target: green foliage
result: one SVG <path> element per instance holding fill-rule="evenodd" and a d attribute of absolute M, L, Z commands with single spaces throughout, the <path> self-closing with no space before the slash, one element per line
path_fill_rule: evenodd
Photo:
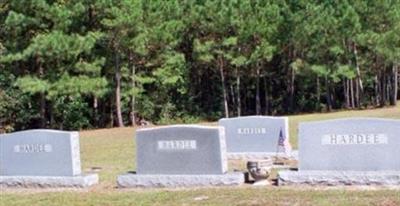
<path fill-rule="evenodd" d="M 205 62 L 209 63 L 213 61 L 214 60 L 214 56 L 211 52 L 214 46 L 215 46 L 215 42 L 213 41 L 207 41 L 202 43 L 199 39 L 196 39 L 194 42 L 194 50 L 195 50 L 199 60 Z"/>
<path fill-rule="evenodd" d="M 53 108 L 53 112 L 54 118 L 62 123 L 62 128 L 68 130 L 76 130 L 88 128 L 91 126 L 88 118 L 90 113 L 90 110 L 88 106 L 87 102 L 83 101 L 83 99 L 78 96 L 72 97 L 69 96 L 67 97 L 58 98 L 54 103 Z"/>
<path fill-rule="evenodd" d="M 19 87 L 24 93 L 27 93 L 33 95 L 39 93 L 43 93 L 48 91 L 50 87 L 49 83 L 48 82 L 44 80 L 40 80 L 39 78 L 31 76 L 24 76 L 26 77 L 19 78 L 16 83 L 15 85 Z"/>
<path fill-rule="evenodd" d="M 76 76 L 72 77 L 68 75 L 62 75 L 60 79 L 53 83 L 48 93 L 48 96 L 50 99 L 55 98 L 58 96 L 67 96 L 81 94 L 91 94 L 95 96 L 102 96 L 107 92 L 106 88 L 107 84 L 107 80 L 104 78 L 92 78 L 85 76 Z"/>
<path fill-rule="evenodd" d="M 8 121 L 11 117 L 12 115 L 10 114 L 13 106 L 15 106 L 15 99 L 14 99 L 5 93 L 4 91 L 0 90 L 0 125 L 2 125 L 2 128 L 9 132 L 11 132 L 14 128 Z"/>
<path fill-rule="evenodd" d="M 350 79 L 352 79 L 356 77 L 356 74 L 355 69 L 348 65 L 339 65 L 337 71 L 336 69 L 336 74 L 339 76 Z"/>
<path fill-rule="evenodd" d="M 125 124 L 131 121 L 131 114 L 149 121 L 162 124 L 195 122 L 201 119 L 214 120 L 220 118 L 223 113 L 223 87 L 231 117 L 238 114 L 253 115 L 260 108 L 262 113 L 271 115 L 320 110 L 329 104 L 334 110 L 349 106 L 344 103 L 352 96 L 359 106 L 383 106 L 389 102 L 393 103 L 396 88 L 394 74 L 400 63 L 400 1 L 336 1 L 214 0 L 195 1 L 133 0 L 83 0 L 62 1 L 40 0 L 30 1 L 8 0 L 0 3 L 0 115 L 0 122 L 11 130 L 41 127 L 71 129 L 111 126 L 117 125 L 118 112 L 116 108 L 121 108 L 121 117 Z"/>
<path fill-rule="evenodd" d="M 171 103 L 167 103 L 163 108 L 160 114 L 161 117 L 160 118 L 157 122 L 157 124 L 165 125 L 174 124 L 189 124 L 196 123 L 200 121 L 200 118 L 198 117 L 186 114 L 183 113 L 178 111 L 176 107 L 172 104 Z"/>
<path fill-rule="evenodd" d="M 102 66 L 105 64 L 106 59 L 103 57 L 96 60 L 92 62 L 87 62 L 83 60 L 81 60 L 75 64 L 75 71 L 82 74 L 97 76 L 101 75 Z"/>
<path fill-rule="evenodd" d="M 329 69 L 324 65 L 313 65 L 312 64 L 311 69 L 316 75 L 320 77 L 324 77 L 328 75 L 329 73 Z"/>
<path fill-rule="evenodd" d="M 177 90 L 180 94 L 184 94 L 186 93 L 185 80 L 185 60 L 183 55 L 181 54 L 175 53 L 177 54 L 167 54 L 167 55 L 163 57 L 165 59 L 163 65 L 162 64 L 160 68 L 156 69 L 153 74 L 157 80 L 159 85 L 159 88 L 168 91 L 172 88 L 177 89 Z"/>

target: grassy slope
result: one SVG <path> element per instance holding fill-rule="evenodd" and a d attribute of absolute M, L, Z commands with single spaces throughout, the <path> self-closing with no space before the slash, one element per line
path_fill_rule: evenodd
<path fill-rule="evenodd" d="M 368 204 L 375 205 L 400 205 L 400 190 L 395 190 L 380 189 L 375 191 L 355 190 L 348 188 L 329 190 L 322 188 L 316 191 L 314 187 L 298 188 L 289 187 L 281 188 L 273 187 L 255 188 L 248 186 L 229 188 L 222 188 L 178 190 L 157 189 L 153 190 L 119 190 L 115 188 L 115 179 L 118 174 L 135 169 L 135 147 L 133 139 L 134 128 L 124 128 L 122 129 L 105 129 L 81 132 L 81 156 L 84 170 L 90 171 L 92 167 L 100 167 L 100 184 L 87 190 L 58 192 L 38 192 L 30 190 L 24 191 L 2 191 L 0 195 L 0 206 L 4 205 L 222 205 L 226 204 L 233 205 L 263 205 L 267 204 L 276 205 L 364 205 Z M 400 118 L 400 105 L 396 108 L 388 108 L 375 110 L 355 111 L 345 111 L 326 114 L 312 114 L 291 116 L 290 121 L 292 141 L 295 146 L 297 133 L 296 129 L 299 122 L 349 117 L 373 117 Z M 195 197 L 208 196 L 205 200 L 195 200 Z"/>

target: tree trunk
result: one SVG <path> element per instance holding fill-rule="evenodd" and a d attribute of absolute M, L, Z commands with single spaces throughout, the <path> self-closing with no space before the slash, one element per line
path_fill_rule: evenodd
<path fill-rule="evenodd" d="M 40 110 L 40 126 L 41 128 L 45 128 L 46 126 L 46 103 L 45 94 L 44 92 L 40 92 L 39 94 Z M 36 63 L 38 66 L 38 77 L 39 79 L 43 79 L 44 74 L 44 70 L 41 62 L 39 56 L 36 56 Z"/>
<path fill-rule="evenodd" d="M 362 82 L 360 69 L 358 61 L 358 55 L 357 46 L 354 42 L 353 49 L 353 53 L 355 57 L 356 73 L 356 103 L 358 108 L 362 107 L 361 106 L 361 102 L 363 90 L 363 82 Z"/>
<path fill-rule="evenodd" d="M 115 102 L 117 118 L 117 125 L 118 127 L 122 127 L 124 126 L 123 123 L 121 104 L 121 72 L 119 63 L 119 59 L 118 50 L 115 50 L 115 91 Z"/>
<path fill-rule="evenodd" d="M 269 97 L 268 86 L 267 82 L 267 78 L 265 75 L 263 79 L 264 80 L 264 84 L 265 100 L 265 115 L 268 115 L 269 113 L 270 108 Z"/>
<path fill-rule="evenodd" d="M 343 81 L 343 91 L 345 99 L 345 108 L 347 109 L 351 108 L 350 107 L 349 93 L 348 82 L 347 78 L 344 78 Z"/>
<path fill-rule="evenodd" d="M 345 105 L 346 109 L 350 109 L 353 105 L 351 103 L 351 95 L 350 87 L 352 87 L 352 84 L 350 84 L 350 80 L 351 82 L 352 80 L 346 77 L 344 77 L 344 89 L 345 101 Z M 344 47 L 349 51 L 347 52 L 351 52 L 351 41 L 344 39 L 343 38 L 343 43 Z M 348 64 L 351 68 L 352 62 L 350 58 L 348 58 L 348 59 Z"/>
<path fill-rule="evenodd" d="M 346 93 L 348 100 L 348 108 L 351 108 L 351 100 L 350 85 L 351 87 L 350 82 L 351 80 L 346 78 Z"/>
<path fill-rule="evenodd" d="M 354 108 L 355 106 L 355 102 L 354 87 L 354 79 L 351 79 L 349 83 L 350 83 L 350 90 L 351 104 L 351 108 L 355 109 Z"/>
<path fill-rule="evenodd" d="M 290 105 L 290 111 L 293 112 L 294 112 L 294 98 L 295 86 L 294 82 L 295 84 L 295 71 L 292 67 L 291 70 L 290 68 L 291 72 L 290 78 L 291 76 L 290 83 L 290 102 L 289 107 Z"/>
<path fill-rule="evenodd" d="M 381 86 L 380 85 L 381 89 L 380 92 L 381 94 L 381 100 L 380 105 L 381 107 L 385 106 L 386 102 L 386 76 L 384 71 L 381 71 L 381 82 L 380 80 Z"/>
<path fill-rule="evenodd" d="M 325 76 L 325 82 L 326 90 L 327 106 L 327 110 L 330 112 L 332 109 L 332 101 L 331 97 L 330 84 L 329 80 L 327 76 Z"/>
<path fill-rule="evenodd" d="M 380 84 L 379 80 L 378 75 L 375 75 L 374 78 L 374 87 L 375 99 L 374 104 L 375 106 L 379 106 L 380 102 Z"/>
<path fill-rule="evenodd" d="M 109 107 L 110 111 L 109 113 L 110 117 L 109 115 L 110 121 L 110 125 L 108 126 L 113 127 L 114 127 L 115 123 L 115 119 L 114 115 L 115 115 L 114 111 L 115 105 L 114 106 L 115 102 L 113 99 L 113 97 L 109 99 L 110 103 L 110 109 Z"/>
<path fill-rule="evenodd" d="M 237 67 L 236 69 L 236 73 L 237 89 L 236 87 L 237 91 L 237 114 L 240 118 L 241 114 L 241 102 L 240 87 L 240 75 Z"/>
<path fill-rule="evenodd" d="M 46 103 L 45 96 L 44 92 L 40 92 L 40 119 L 41 117 L 40 126 L 41 128 L 45 128 L 46 126 Z"/>
<path fill-rule="evenodd" d="M 329 86 L 331 97 L 332 109 L 336 108 L 336 101 L 337 103 L 336 98 L 337 98 L 335 86 L 334 82 L 333 85 L 331 81 L 329 85 Z"/>
<path fill-rule="evenodd" d="M 131 79 L 131 89 L 134 89 L 136 86 L 136 68 L 134 64 L 133 63 L 133 56 L 132 52 L 129 52 L 129 63 L 131 74 L 130 73 Z M 130 97 L 130 116 L 131 126 L 136 126 L 135 111 L 135 94 L 132 93 Z"/>
<path fill-rule="evenodd" d="M 389 76 L 386 72 L 385 77 L 386 82 L 385 84 L 385 88 L 386 100 L 388 100 L 389 102 L 390 105 L 390 98 L 391 98 L 390 91 L 391 80 L 391 76 Z"/>
<path fill-rule="evenodd" d="M 292 62 L 291 61 L 295 60 L 297 55 L 296 54 L 296 50 L 291 50 L 290 48 L 288 55 L 288 60 L 287 64 L 288 68 L 288 84 L 287 91 L 289 96 L 288 103 L 288 109 L 287 109 L 290 113 L 294 112 L 294 95 L 295 87 L 294 89 L 295 77 L 295 71 L 293 67 L 291 65 Z"/>
<path fill-rule="evenodd" d="M 261 109 L 260 92 L 260 67 L 259 63 L 257 63 L 256 68 L 256 115 L 260 115 L 261 113 Z"/>
<path fill-rule="evenodd" d="M 399 65 L 397 62 L 395 66 L 395 70 L 394 73 L 395 71 L 394 77 L 395 75 L 395 80 L 394 84 L 395 88 L 395 92 L 394 96 L 396 100 L 396 104 L 397 103 L 399 88 Z"/>
<path fill-rule="evenodd" d="M 360 108 L 360 91 L 359 82 L 360 81 L 356 80 L 355 85 L 355 107 Z"/>
<path fill-rule="evenodd" d="M 219 56 L 219 61 L 218 59 L 219 64 L 219 68 L 220 72 L 221 81 L 223 93 L 224 109 L 225 113 L 225 117 L 228 118 L 229 118 L 229 110 L 228 105 L 227 94 L 225 82 L 224 69 L 224 65 L 222 56 Z"/>
<path fill-rule="evenodd" d="M 392 97 L 392 105 L 397 105 L 398 89 L 398 65 L 395 63 L 392 68 L 393 75 L 392 94 L 393 92 Z"/>
<path fill-rule="evenodd" d="M 317 97 L 318 109 L 320 109 L 321 103 L 321 91 L 320 80 L 318 76 L 317 75 L 316 82 L 317 85 L 316 89 Z"/>
<path fill-rule="evenodd" d="M 236 101 L 234 89 L 234 85 L 232 84 L 229 85 L 230 92 L 230 96 L 232 97 L 228 98 L 229 99 L 231 100 L 231 105 L 232 103 L 231 107 L 235 107 L 236 103 Z M 232 113 L 234 113 L 233 110 Z"/>
<path fill-rule="evenodd" d="M 245 115 L 247 111 L 247 114 L 249 109 L 248 106 L 249 108 L 248 103 L 248 92 L 246 89 L 243 94 L 242 92 L 243 95 L 244 93 L 244 98 L 241 99 L 243 100 L 242 103 L 243 103 L 242 112 L 241 112 L 242 114 L 245 113 Z"/>
<path fill-rule="evenodd" d="M 381 71 L 380 74 L 380 97 L 381 95 L 380 103 L 380 107 L 381 107 L 385 106 L 385 100 L 386 102 L 385 95 L 385 82 L 386 84 L 383 71 Z"/>
<path fill-rule="evenodd" d="M 98 100 L 96 96 L 94 96 L 93 99 L 93 112 L 92 116 L 94 124 L 95 125 L 97 126 L 98 124 Z"/>
<path fill-rule="evenodd" d="M 56 127 L 56 123 L 54 115 L 53 108 L 51 107 L 49 107 L 47 113 L 48 111 L 48 115 L 50 119 L 49 122 L 49 126 L 50 128 L 54 128 Z"/>

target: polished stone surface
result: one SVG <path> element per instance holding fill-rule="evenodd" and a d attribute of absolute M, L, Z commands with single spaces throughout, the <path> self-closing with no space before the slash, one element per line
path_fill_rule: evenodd
<path fill-rule="evenodd" d="M 137 162 L 137 174 L 159 174 L 163 175 L 168 174 L 223 174 L 227 172 L 227 165 L 225 139 L 223 128 L 189 125 L 176 125 L 172 126 L 144 129 L 138 130 L 136 134 Z"/>
<path fill-rule="evenodd" d="M 278 185 L 296 185 L 300 184 L 317 185 L 400 185 L 400 120 L 369 118 L 352 118 L 350 119 L 340 119 L 316 122 L 301 123 L 299 130 L 299 171 L 280 171 L 278 174 Z"/>
<path fill-rule="evenodd" d="M 282 152 L 278 147 L 278 143 L 279 137 L 281 130 L 284 137 L 290 138 L 289 134 L 288 119 L 287 117 L 254 116 L 253 116 L 243 116 L 245 117 L 229 118 L 219 119 L 219 125 L 225 128 L 226 135 L 227 149 L 228 153 L 266 153 L 264 154 Z"/>
<path fill-rule="evenodd" d="M 38 130 L 30 130 L 0 135 L 0 176 L 75 176 L 81 174 L 81 169 L 79 145 L 79 136 L 78 132 L 70 132 L 51 130 L 40 129 Z"/>
<path fill-rule="evenodd" d="M 192 125 L 175 125 L 163 127 L 138 130 L 136 135 L 137 149 L 137 169 L 136 174 L 130 173 L 119 175 L 117 179 L 117 185 L 121 188 L 137 188 L 170 187 L 174 188 L 179 187 L 227 186 L 239 185 L 244 183 L 244 173 L 228 173 L 227 165 L 225 135 L 223 127 L 212 127 Z"/>
<path fill-rule="evenodd" d="M 358 171 L 383 171 L 387 170 L 400 171 L 400 120 L 396 120 L 369 118 L 353 118 L 351 119 L 342 119 L 314 122 L 301 123 L 299 129 L 299 170 L 303 171 L 314 170 Z"/>

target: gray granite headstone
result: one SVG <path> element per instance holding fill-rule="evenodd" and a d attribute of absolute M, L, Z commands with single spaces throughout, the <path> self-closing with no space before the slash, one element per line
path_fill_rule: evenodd
<path fill-rule="evenodd" d="M 205 186 L 237 185 L 244 182 L 244 175 L 241 173 L 228 173 L 227 168 L 226 148 L 224 128 L 220 127 L 212 127 L 189 125 L 177 125 L 155 128 L 141 129 L 136 132 L 137 164 L 137 169 L 136 174 L 125 174 L 119 176 L 117 182 L 120 187 L 182 187 Z"/>
<path fill-rule="evenodd" d="M 51 130 L 39 129 L 41 130 L 30 130 L 0 135 L 0 185 L 11 185 L 20 182 L 17 184 L 29 184 L 34 185 L 36 180 L 38 185 L 47 185 L 46 180 L 55 184 L 48 184 L 49 187 L 66 185 L 77 186 L 81 181 L 83 186 L 87 186 L 89 178 L 91 182 L 97 182 L 96 177 L 90 177 L 86 178 L 82 175 L 81 168 L 79 144 L 79 136 L 78 132 L 70 132 Z M 75 182 L 72 185 L 67 182 L 71 180 Z"/>
<path fill-rule="evenodd" d="M 285 138 L 289 138 L 288 117 L 253 116 L 244 116 L 246 117 L 229 118 L 219 119 L 219 125 L 224 127 L 226 133 L 227 151 L 233 158 L 236 154 L 263 153 L 275 155 L 278 152 L 283 152 L 278 146 L 279 137 L 281 133 Z"/>
<path fill-rule="evenodd" d="M 365 171 L 400 170 L 400 121 L 396 120 L 368 119 L 341 119 L 339 120 L 333 120 L 317 122 L 301 123 L 299 131 L 299 170 L 329 170 L 352 171 Z"/>
<path fill-rule="evenodd" d="M 137 152 L 137 174 L 222 174 L 227 172 L 227 161 L 225 155 L 226 149 L 223 131 L 216 128 L 203 127 L 197 126 L 171 126 L 161 128 L 143 129 L 136 132 Z"/>
<path fill-rule="evenodd" d="M 48 130 L 30 130 L 8 134 L 0 135 L 0 149 L 1 153 L 0 166 L 0 175 L 17 176 L 72 176 L 81 174 L 81 169 L 79 147 L 79 134 L 76 132 L 67 132 Z"/>
<path fill-rule="evenodd" d="M 391 184 L 400 184 L 400 121 L 396 120 L 369 118 L 353 118 L 349 119 L 342 119 L 314 122 L 301 123 L 299 129 L 299 172 L 283 172 L 279 173 L 282 182 L 302 182 L 317 183 L 318 181 L 333 184 L 351 184 L 355 183 L 370 184 L 374 184 L 387 183 L 389 178 Z M 399 181 L 391 181 L 396 179 Z"/>

